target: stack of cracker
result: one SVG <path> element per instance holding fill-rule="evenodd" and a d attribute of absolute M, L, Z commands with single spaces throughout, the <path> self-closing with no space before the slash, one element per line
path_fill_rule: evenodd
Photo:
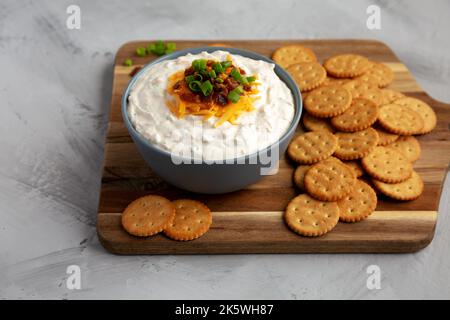
<path fill-rule="evenodd" d="M 436 125 L 436 114 L 428 104 L 412 97 L 407 97 L 400 92 L 386 88 L 394 79 L 394 74 L 388 66 L 355 54 L 345 54 L 334 56 L 320 64 L 312 50 L 299 45 L 292 45 L 277 49 L 272 58 L 291 74 L 302 92 L 305 111 L 301 120 L 307 132 L 294 138 L 288 148 L 288 156 L 299 165 L 294 172 L 294 183 L 303 193 L 291 200 L 286 209 L 284 218 L 290 229 L 303 236 L 319 236 L 328 232 L 336 226 L 338 221 L 355 222 L 365 219 L 377 208 L 377 195 L 373 188 L 382 194 L 399 201 L 413 200 L 419 197 L 423 191 L 424 185 L 420 176 L 413 168 L 413 163 L 419 158 L 421 151 L 420 144 L 414 136 L 429 133 Z"/>

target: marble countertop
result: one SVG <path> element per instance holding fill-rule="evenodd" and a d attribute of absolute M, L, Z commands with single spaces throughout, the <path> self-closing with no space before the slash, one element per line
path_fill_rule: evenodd
<path fill-rule="evenodd" d="M 228 1 L 224 2 L 159 0 L 155 1 L 75 1 L 81 10 L 81 30 L 69 30 L 66 26 L 67 8 L 73 1 L 7 1 L 0 1 L 0 95 L 1 101 L 0 152 L 0 298 L 60 299 L 125 298 L 223 299 L 386 298 L 450 298 L 450 183 L 448 178 L 440 202 L 439 219 L 434 240 L 426 249 L 414 254 L 343 254 L 184 256 L 118 256 L 107 253 L 98 242 L 95 226 L 104 142 L 112 83 L 113 56 L 122 43 L 135 39 L 297 39 L 322 38 L 372 38 L 386 42 L 409 68 L 424 89 L 436 99 L 450 103 L 450 39 L 448 35 L 450 2 L 437 0 L 432 6 L 421 1 L 345 1 L 281 1 Z M 381 8 L 381 30 L 368 30 L 366 8 L 375 3 Z M 366 285 L 369 265 L 378 265 L 381 271 L 381 289 L 370 291 Z M 81 271 L 81 290 L 71 290 L 67 285 L 69 265 L 78 265 Z"/>

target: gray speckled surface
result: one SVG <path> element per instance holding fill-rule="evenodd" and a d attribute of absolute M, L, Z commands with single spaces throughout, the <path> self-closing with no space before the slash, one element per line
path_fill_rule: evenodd
<path fill-rule="evenodd" d="M 345 1 L 284 1 L 228 1 L 220 3 L 192 1 L 112 1 L 104 2 L 76 1 L 82 12 L 82 30 L 68 30 L 65 23 L 67 6 L 73 1 L 11 1 L 0 1 L 0 120 L 0 253 L 0 298 L 244 298 L 269 298 L 290 299 L 313 298 L 450 298 L 450 194 L 450 182 L 446 183 L 441 200 L 435 238 L 430 246 L 416 254 L 388 255 L 256 255 L 202 256 L 116 256 L 106 253 L 96 239 L 95 222 L 103 147 L 111 88 L 114 53 L 123 42 L 134 39 L 192 39 L 373 38 L 386 42 L 407 65 L 425 90 L 436 99 L 450 102 L 450 36 L 449 1 L 434 1 L 432 6 L 421 1 Z M 377 2 L 382 10 L 382 30 L 372 32 L 366 28 L 366 7 Z M 66 289 L 66 267 L 72 264 L 80 265 L 82 275 L 82 290 Z M 366 268 L 372 264 L 380 265 L 381 272 L 381 290 L 368 290 Z"/>

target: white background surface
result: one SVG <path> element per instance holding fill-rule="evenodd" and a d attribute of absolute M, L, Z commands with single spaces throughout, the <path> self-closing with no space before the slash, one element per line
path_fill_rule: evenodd
<path fill-rule="evenodd" d="M 443 192 L 435 238 L 430 246 L 416 254 L 292 255 L 166 256 L 117 256 L 107 253 L 97 241 L 95 225 L 104 141 L 112 82 L 112 68 L 115 51 L 126 41 L 138 39 L 250 39 L 371 38 L 385 41 L 405 63 L 425 90 L 436 99 L 450 102 L 450 2 L 444 1 L 376 1 L 115 1 L 2 1 L 0 5 L 0 238 L 0 298 L 49 298 L 53 299 L 108 298 L 264 298 L 287 299 L 320 298 L 450 298 L 450 201 L 448 180 Z M 366 7 L 376 2 L 382 9 L 382 31 L 371 31 L 366 28 Z M 66 267 L 72 264 L 80 265 L 82 273 L 82 290 L 67 290 L 66 285 Z M 69 4 L 80 5 L 82 13 L 81 30 L 67 30 L 66 25 L 66 9 Z M 366 268 L 373 263 L 380 266 L 382 274 L 381 290 L 366 289 Z"/>

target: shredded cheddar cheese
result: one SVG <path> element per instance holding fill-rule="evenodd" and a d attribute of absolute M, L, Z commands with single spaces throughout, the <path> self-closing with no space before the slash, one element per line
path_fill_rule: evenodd
<path fill-rule="evenodd" d="M 208 103 L 204 102 L 199 103 L 184 101 L 173 89 L 175 83 L 184 79 L 184 72 L 180 71 L 169 77 L 169 81 L 167 89 L 168 94 L 174 99 L 167 100 L 166 103 L 169 110 L 179 118 L 182 118 L 188 115 L 202 116 L 205 121 L 213 117 L 219 118 L 213 126 L 218 127 L 227 122 L 228 122 L 234 125 L 238 123 L 237 119 L 243 112 L 250 112 L 254 110 L 253 103 L 260 98 L 257 94 L 260 91 L 254 89 L 242 95 L 238 102 L 229 104 L 223 107 L 211 102 Z M 254 84 L 258 85 L 259 83 Z"/>

